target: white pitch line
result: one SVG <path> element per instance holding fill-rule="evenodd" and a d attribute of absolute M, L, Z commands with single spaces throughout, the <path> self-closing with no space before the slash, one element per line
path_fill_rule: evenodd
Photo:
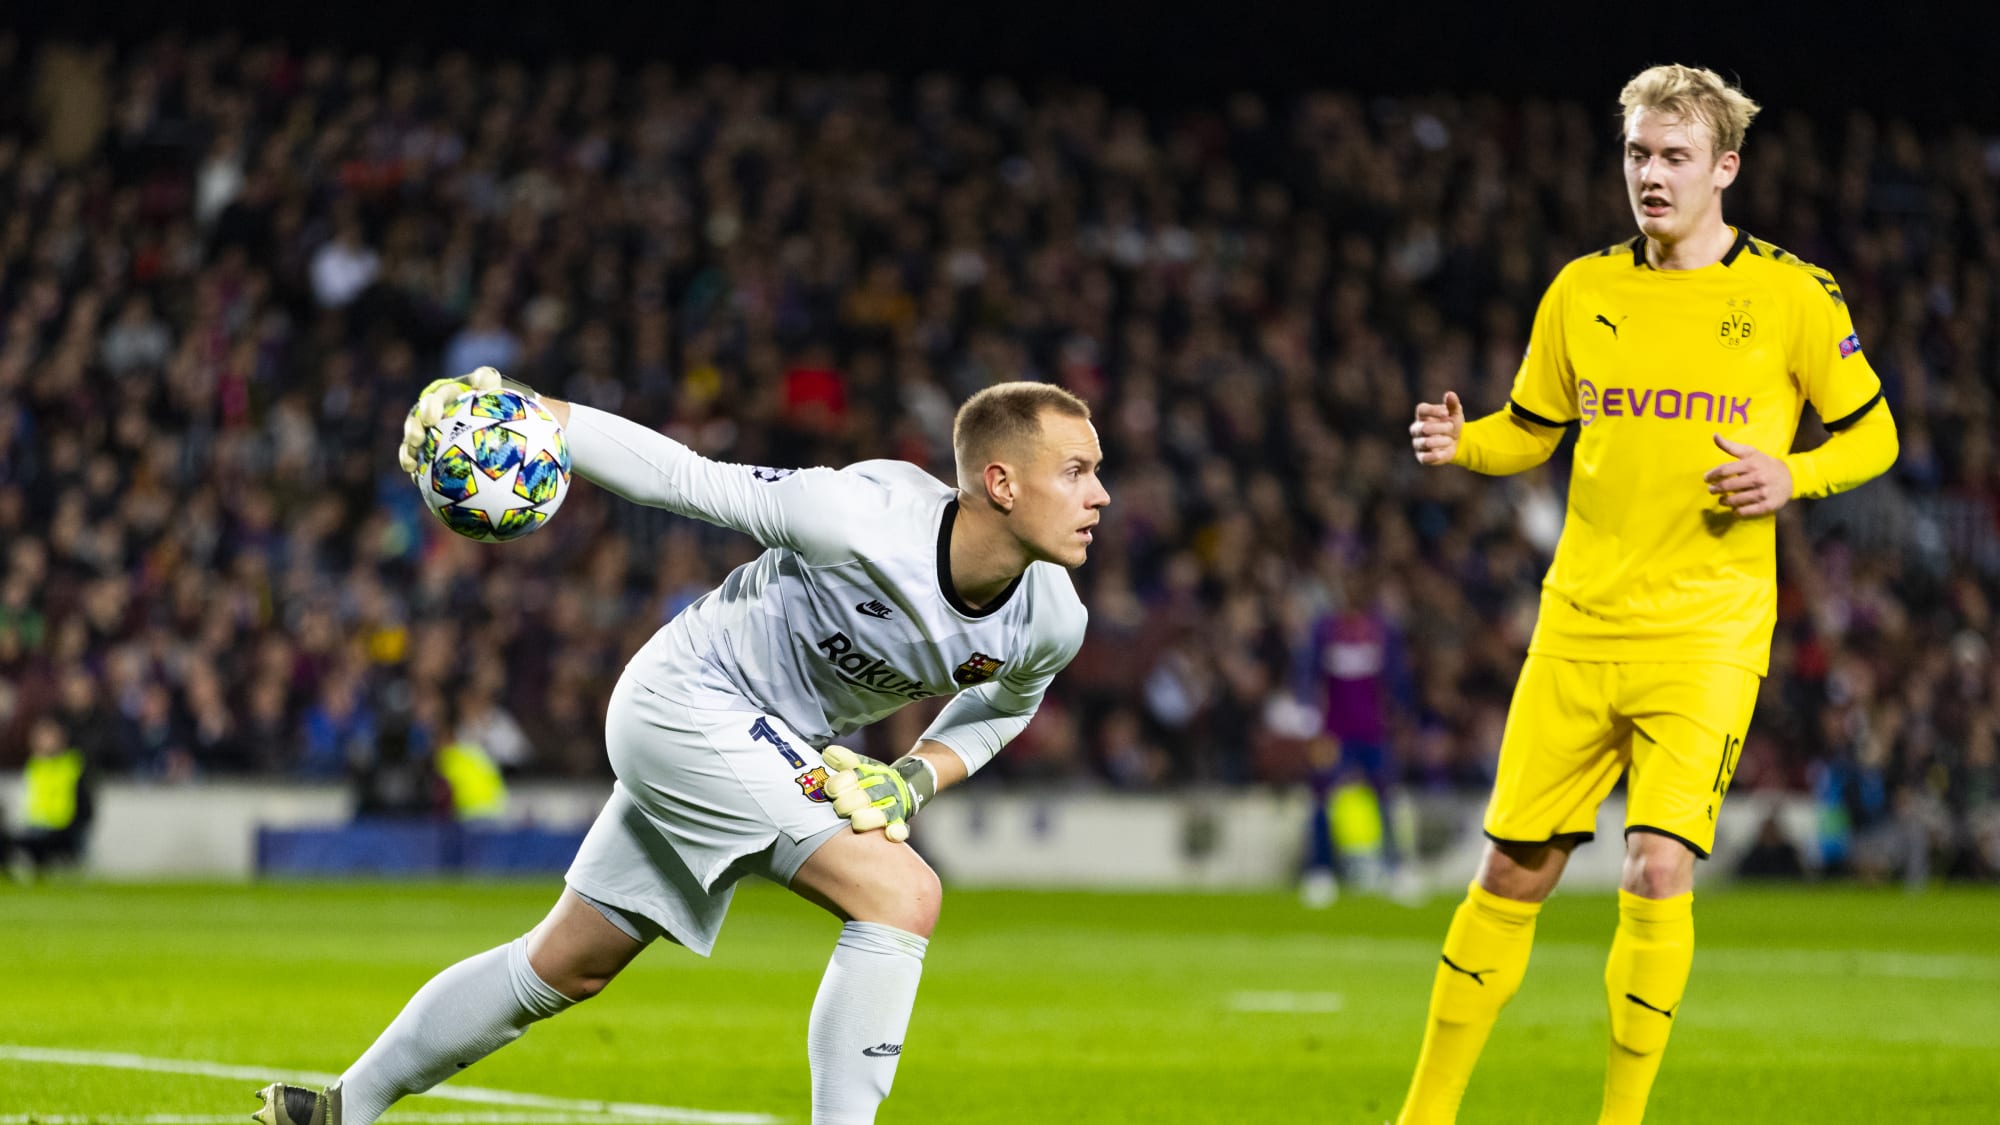
<path fill-rule="evenodd" d="M 1256 991 L 1240 991 L 1229 994 L 1227 1006 L 1231 1011 L 1257 1013 L 1329 1013 L 1342 1011 L 1344 1001 L 1341 994 L 1328 992 Z"/>
<path fill-rule="evenodd" d="M 681 1107 L 559 1098 L 502 1090 L 444 1084 L 422 1096 L 478 1103 L 635 1119 L 667 1125 L 775 1125 L 780 1119 L 765 1114 L 712 1112 Z M 300 1072 L 278 1073 L 276 1068 L 247 1067 L 192 1060 L 164 1059 L 127 1053 L 84 1051 L 0 1044 L 0 1060 L 184 1074 L 265 1083 L 279 1078 L 320 1087 L 334 1081 L 338 1075 Z"/>

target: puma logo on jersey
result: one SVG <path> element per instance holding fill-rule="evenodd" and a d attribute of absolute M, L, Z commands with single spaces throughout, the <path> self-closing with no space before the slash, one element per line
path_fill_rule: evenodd
<path fill-rule="evenodd" d="M 852 640 L 842 632 L 837 631 L 816 644 L 841 677 L 850 683 L 880 693 L 898 696 L 912 701 L 929 697 L 932 693 L 922 682 L 894 669 L 883 659 L 864 652 L 856 651 Z"/>
<path fill-rule="evenodd" d="M 855 607 L 857 611 L 879 619 L 887 619 L 891 616 L 892 610 L 878 600 L 871 600 L 862 603 L 858 603 Z"/>
<path fill-rule="evenodd" d="M 1629 319 L 1629 316 L 1620 318 L 1618 322 L 1614 323 L 1601 313 L 1595 317 L 1595 322 L 1603 325 L 1611 330 L 1615 339 L 1618 337 L 1619 329 L 1625 319 Z"/>

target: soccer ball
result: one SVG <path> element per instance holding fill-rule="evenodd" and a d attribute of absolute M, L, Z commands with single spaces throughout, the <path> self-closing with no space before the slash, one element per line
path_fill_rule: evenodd
<path fill-rule="evenodd" d="M 505 389 L 464 395 L 437 425 L 427 429 L 415 481 L 426 504 L 452 531 L 479 541 L 506 541 L 521 537 L 544 525 L 564 501 L 570 481 L 571 459 L 562 427 L 536 397 Z"/>

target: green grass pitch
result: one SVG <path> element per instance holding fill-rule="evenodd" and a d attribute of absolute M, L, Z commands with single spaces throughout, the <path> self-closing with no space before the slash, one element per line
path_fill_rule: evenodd
<path fill-rule="evenodd" d="M 1429 982 L 1455 895 L 1414 910 L 1365 899 L 1307 913 L 1288 896 L 984 892 L 948 892 L 886 1123 L 1379 1123 L 1394 1114 L 1416 1053 Z M 0 1124 L 185 1125 L 247 1119 L 253 1073 L 337 1072 L 357 1055 L 417 987 L 442 966 L 519 934 L 540 917 L 560 884 L 556 883 L 201 886 L 0 885 Z M 1649 1122 L 1913 1123 L 2000 1121 L 2000 892 L 1957 889 L 1918 895 L 1839 888 L 1719 890 L 1698 895 L 1696 968 Z M 803 1042 L 809 1007 L 837 926 L 814 909 L 762 884 L 745 887 L 711 962 L 666 945 L 650 950 L 603 996 L 544 1025 L 450 1084 L 541 1096 L 543 1103 L 412 1098 L 386 1122 L 633 1122 L 587 1103 L 613 1101 L 806 1122 L 808 1081 Z M 1527 983 L 1491 1040 L 1460 1117 L 1469 1122 L 1584 1122 L 1595 1120 L 1606 1025 L 1600 977 L 1616 909 L 1610 894 L 1560 894 L 1545 910 Z"/>

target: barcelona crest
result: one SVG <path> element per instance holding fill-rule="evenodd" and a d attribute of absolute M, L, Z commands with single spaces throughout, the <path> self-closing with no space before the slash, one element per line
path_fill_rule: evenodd
<path fill-rule="evenodd" d="M 1005 662 L 975 651 L 969 658 L 957 666 L 953 673 L 954 681 L 963 686 L 971 686 L 987 682 Z"/>
<path fill-rule="evenodd" d="M 828 779 L 825 767 L 815 767 L 810 770 L 797 776 L 795 780 L 800 787 L 804 796 L 813 801 L 823 803 L 830 799 L 824 792 L 824 785 Z"/>

